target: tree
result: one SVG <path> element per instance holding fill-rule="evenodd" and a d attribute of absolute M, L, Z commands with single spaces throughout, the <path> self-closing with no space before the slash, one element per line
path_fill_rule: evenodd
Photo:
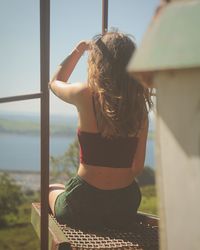
<path fill-rule="evenodd" d="M 51 156 L 50 158 L 51 170 L 51 181 L 56 181 L 62 177 L 66 179 L 66 177 L 70 177 L 75 174 L 78 168 L 79 164 L 79 148 L 77 138 L 75 141 L 70 144 L 68 149 L 64 154 L 64 155 L 56 157 Z M 62 175 L 65 173 L 65 176 Z"/>
<path fill-rule="evenodd" d="M 151 168 L 147 166 L 148 167 L 145 167 L 142 173 L 138 176 L 137 177 L 138 183 L 139 181 L 140 186 L 151 185 L 155 185 L 155 171 Z"/>
<path fill-rule="evenodd" d="M 4 216 L 11 213 L 16 215 L 18 212 L 18 206 L 23 203 L 24 198 L 23 194 L 21 190 L 21 187 L 15 183 L 15 181 L 6 173 L 1 173 L 0 176 L 0 225 L 5 225 L 6 221 Z"/>

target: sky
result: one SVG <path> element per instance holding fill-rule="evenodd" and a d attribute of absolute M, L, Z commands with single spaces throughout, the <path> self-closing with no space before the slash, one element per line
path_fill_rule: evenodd
<path fill-rule="evenodd" d="M 34 93 L 40 92 L 40 54 L 39 9 L 39 0 L 0 0 L 0 32 L 1 36 L 0 41 L 0 53 L 1 57 L 0 64 L 0 97 Z M 102 19 L 102 0 L 51 0 L 50 33 L 50 76 L 52 76 L 57 67 L 76 45 L 81 40 L 89 40 L 95 35 L 101 33 Z M 125 33 L 134 35 L 137 46 L 139 46 L 143 36 L 159 3 L 159 0 L 109 0 L 108 19 L 108 28 L 114 27 Z M 0 113 L 38 113 L 40 109 L 40 100 L 32 100 L 0 104 Z M 76 110 L 73 106 L 60 100 L 52 94 L 50 94 L 50 114 L 75 114 Z M 87 54 L 84 54 L 75 69 L 69 80 L 71 82 L 85 82 L 87 78 Z"/>

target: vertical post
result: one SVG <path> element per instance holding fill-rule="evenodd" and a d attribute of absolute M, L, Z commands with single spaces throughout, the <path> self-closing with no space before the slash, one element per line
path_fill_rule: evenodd
<path fill-rule="evenodd" d="M 102 34 L 106 33 L 108 29 L 108 0 L 102 0 Z"/>
<path fill-rule="evenodd" d="M 200 87 L 199 83 L 200 79 L 200 66 L 199 68 L 183 69 L 174 70 L 172 75 L 170 71 L 162 72 L 158 72 L 155 76 L 155 81 L 157 88 L 157 99 L 158 111 L 156 121 L 156 144 L 160 146 L 157 150 L 157 178 L 159 186 L 160 198 L 161 203 L 160 206 L 162 222 L 161 227 L 161 250 L 171 250 L 178 249 L 185 250 L 189 249 L 198 250 L 200 245 L 200 233 L 199 226 L 200 216 L 199 212 L 200 200 L 199 196 L 196 194 L 196 190 L 200 190 L 200 127 L 200 123 L 199 100 Z"/>
<path fill-rule="evenodd" d="M 48 250 L 48 200 L 49 178 L 49 93 L 48 89 L 49 75 L 49 65 L 50 33 L 50 0 L 40 0 L 40 72 L 41 90 L 42 94 L 41 101 L 41 157 L 41 229 L 40 227 L 41 250 Z"/>

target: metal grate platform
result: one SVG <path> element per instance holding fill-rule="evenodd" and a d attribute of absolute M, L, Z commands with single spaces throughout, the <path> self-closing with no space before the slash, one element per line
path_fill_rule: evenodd
<path fill-rule="evenodd" d="M 73 229 L 64 225 L 59 224 L 53 216 L 49 214 L 49 223 L 50 237 L 52 240 L 52 245 L 50 249 L 66 250 L 69 249 L 77 250 L 90 249 L 120 249 L 151 250 L 159 250 L 158 237 L 158 219 L 154 217 L 143 214 L 138 214 L 137 222 L 134 228 L 131 232 L 127 232 L 115 230 L 106 229 L 100 232 L 85 230 L 84 231 L 76 229 Z M 34 209 L 40 209 L 39 204 L 33 204 Z M 33 210 L 32 211 L 32 224 L 33 222 Z"/>

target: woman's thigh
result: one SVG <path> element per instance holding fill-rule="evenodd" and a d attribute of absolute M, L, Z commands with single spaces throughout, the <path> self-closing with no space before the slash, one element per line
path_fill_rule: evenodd
<path fill-rule="evenodd" d="M 63 193 L 65 190 L 65 186 L 62 184 L 51 184 L 49 187 L 49 205 L 53 214 L 54 215 L 55 215 L 54 206 L 55 206 L 55 202 L 59 194 Z"/>

